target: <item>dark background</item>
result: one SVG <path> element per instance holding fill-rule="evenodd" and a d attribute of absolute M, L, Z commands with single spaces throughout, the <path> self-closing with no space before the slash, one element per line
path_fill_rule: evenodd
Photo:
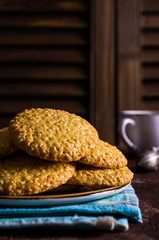
<path fill-rule="evenodd" d="M 10 119 L 18 112 L 26 108 L 39 107 L 60 108 L 78 114 L 88 120 L 97 128 L 100 138 L 113 144 L 119 144 L 118 130 L 119 116 L 121 110 L 134 109 L 159 110 L 159 1 L 152 0 L 46 0 L 0 0 L 0 128 L 4 127 L 8 125 Z"/>

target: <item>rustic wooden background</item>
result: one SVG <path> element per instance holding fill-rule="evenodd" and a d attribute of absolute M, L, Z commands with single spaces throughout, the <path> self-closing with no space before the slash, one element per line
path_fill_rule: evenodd
<path fill-rule="evenodd" d="M 153 0 L 53 0 L 0 0 L 0 128 L 4 127 L 8 125 L 10 119 L 18 112 L 26 108 L 37 107 L 45 107 L 58 108 L 73 112 L 85 118 L 93 124 L 97 129 L 101 139 L 108 141 L 113 144 L 118 144 L 119 140 L 118 131 L 119 117 L 120 111 L 127 109 L 136 109 L 159 110 L 159 1 Z"/>

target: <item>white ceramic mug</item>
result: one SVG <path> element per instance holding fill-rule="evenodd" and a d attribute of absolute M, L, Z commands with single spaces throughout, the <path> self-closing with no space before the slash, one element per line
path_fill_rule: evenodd
<path fill-rule="evenodd" d="M 120 127 L 120 133 L 123 139 L 128 146 L 133 150 L 137 152 L 142 152 L 146 150 L 152 150 L 153 147 L 159 147 L 159 111 L 153 111 L 133 110 L 126 110 L 128 111 L 123 111 L 121 112 Z"/>

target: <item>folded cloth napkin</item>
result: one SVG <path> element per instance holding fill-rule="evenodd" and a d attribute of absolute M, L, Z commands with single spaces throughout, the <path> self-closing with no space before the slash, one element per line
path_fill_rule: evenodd
<path fill-rule="evenodd" d="M 0 229 L 30 227 L 51 227 L 51 229 L 66 228 L 80 228 L 93 229 L 112 230 L 125 231 L 129 229 L 129 221 L 138 222 L 142 222 L 142 218 L 139 206 L 139 201 L 131 184 L 125 190 L 113 196 L 102 199 L 79 204 L 74 204 L 61 206 L 29 207 L 0 207 Z"/>

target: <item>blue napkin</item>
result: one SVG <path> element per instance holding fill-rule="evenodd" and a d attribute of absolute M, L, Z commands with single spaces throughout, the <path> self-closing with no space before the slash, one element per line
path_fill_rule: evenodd
<path fill-rule="evenodd" d="M 74 204 L 62 206 L 34 207 L 33 208 L 15 207 L 4 208 L 0 207 L 0 229 L 30 227 L 51 227 L 51 229 L 56 229 L 69 228 L 77 228 L 96 229 L 125 231 L 129 229 L 129 221 L 138 222 L 142 222 L 142 218 L 139 206 L 139 201 L 131 184 L 123 191 L 113 196 L 98 200 L 85 203 L 78 204 Z"/>

